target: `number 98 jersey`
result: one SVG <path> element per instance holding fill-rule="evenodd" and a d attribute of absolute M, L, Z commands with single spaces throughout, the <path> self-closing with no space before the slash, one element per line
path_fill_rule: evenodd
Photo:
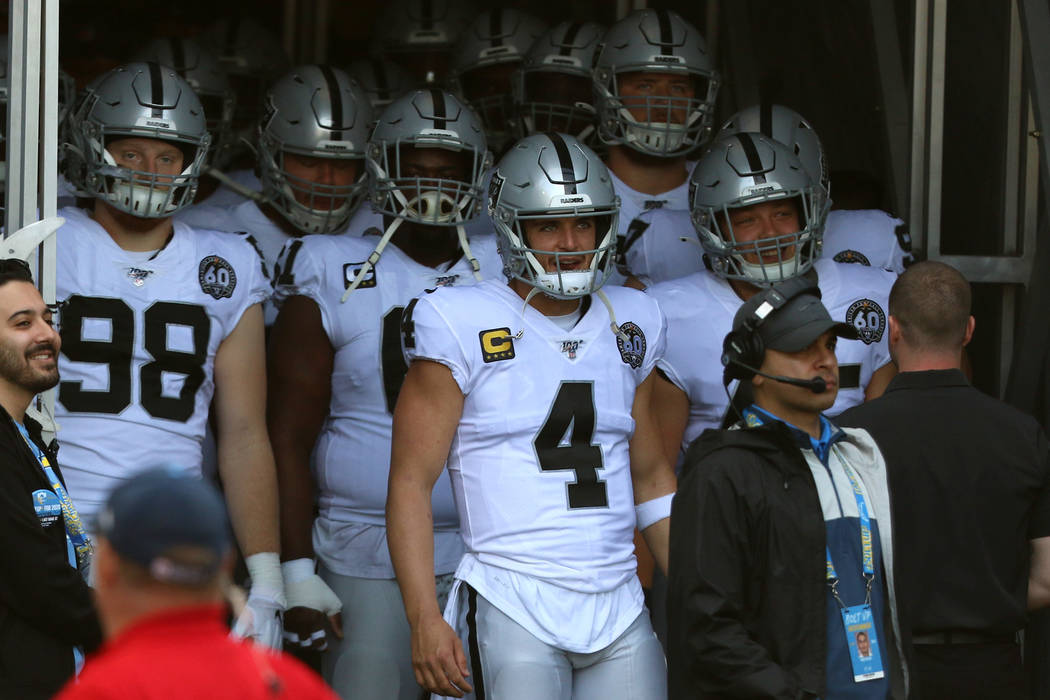
<path fill-rule="evenodd" d="M 585 298 L 582 317 L 568 332 L 530 306 L 523 309 L 523 299 L 504 282 L 486 281 L 472 287 L 443 289 L 422 296 L 405 312 L 402 337 L 407 358 L 435 361 L 449 367 L 464 396 L 464 406 L 447 461 L 468 558 L 584 593 L 603 593 L 619 587 L 636 574 L 633 539 L 635 516 L 628 447 L 634 428 L 632 408 L 637 386 L 648 376 L 664 349 L 664 320 L 656 302 L 637 290 L 605 286 L 624 337 L 612 334 L 608 309 L 594 297 Z M 486 596 L 484 581 L 466 580 Z M 493 590 L 493 601 L 503 597 Z"/>
<path fill-rule="evenodd" d="M 91 518 L 118 481 L 148 467 L 171 466 L 199 476 L 202 459 L 202 444 L 214 387 L 214 359 L 220 343 L 231 333 L 248 307 L 269 298 L 271 288 L 256 249 L 240 235 L 194 229 L 175 221 L 173 236 L 159 252 L 138 253 L 123 250 L 83 209 L 66 208 L 58 213 L 67 220 L 57 233 L 57 298 L 65 303 L 59 314 L 62 350 L 56 408 L 64 478 L 82 516 Z"/>

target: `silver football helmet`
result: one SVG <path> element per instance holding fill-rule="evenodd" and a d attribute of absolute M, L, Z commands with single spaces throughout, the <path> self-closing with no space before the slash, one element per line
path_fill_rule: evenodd
<path fill-rule="evenodd" d="M 824 150 L 818 135 L 809 122 L 799 113 L 784 106 L 765 102 L 741 110 L 728 119 L 719 130 L 717 137 L 743 132 L 761 133 L 789 147 L 798 157 L 815 183 L 819 183 L 823 191 L 823 201 L 820 208 L 822 212 L 822 222 L 830 205 L 830 186 Z"/>
<path fill-rule="evenodd" d="M 259 127 L 258 141 L 258 163 L 263 190 L 270 204 L 303 233 L 336 233 L 343 229 L 365 192 L 367 179 L 363 161 L 372 115 L 371 107 L 363 91 L 344 71 L 324 65 L 304 65 L 294 69 L 275 83 L 265 95 L 265 113 Z M 329 172 L 355 164 L 358 174 L 347 183 L 317 182 L 289 172 L 288 160 L 297 157 L 326 160 Z"/>
<path fill-rule="evenodd" d="M 154 39 L 138 53 L 134 60 L 147 62 L 151 61 L 173 68 L 193 89 L 204 107 L 209 131 L 212 137 L 212 144 L 209 150 L 209 162 L 221 164 L 234 139 L 232 129 L 235 106 L 235 95 L 227 75 L 218 58 L 211 50 L 190 39 L 178 37 Z"/>
<path fill-rule="evenodd" d="M 535 134 L 515 143 L 497 164 L 491 180 L 488 208 L 497 232 L 498 245 L 507 278 L 520 280 L 549 296 L 565 299 L 580 297 L 598 291 L 612 273 L 615 257 L 619 204 L 609 172 L 597 154 L 573 137 L 552 132 L 545 134 Z M 530 246 L 524 224 L 527 220 L 594 216 L 595 242 L 593 250 L 566 252 L 540 250 Z M 590 256 L 590 261 L 583 270 L 563 265 L 562 259 Z M 554 270 L 547 270 L 536 256 L 554 258 Z"/>
<path fill-rule="evenodd" d="M 373 30 L 374 39 L 370 52 L 377 57 L 391 58 L 416 73 L 419 80 L 428 85 L 442 84 L 445 80 L 453 51 L 464 29 L 476 14 L 471 0 L 391 0 L 386 6 Z"/>
<path fill-rule="evenodd" d="M 719 79 L 703 38 L 696 28 L 672 11 L 664 9 L 638 10 L 611 27 L 601 41 L 593 72 L 595 99 L 599 120 L 599 136 L 603 142 L 612 145 L 623 145 L 646 154 L 667 157 L 683 155 L 706 139 L 709 134 Z M 689 76 L 694 91 L 691 97 L 668 95 L 628 96 L 621 93 L 619 81 L 625 74 L 642 72 Z"/>
<path fill-rule="evenodd" d="M 414 82 L 411 76 L 402 68 L 392 61 L 372 58 L 355 60 L 347 67 L 346 72 L 363 89 L 369 100 L 374 114 L 377 115 L 395 99 L 410 90 Z"/>
<path fill-rule="evenodd" d="M 371 176 L 370 192 L 374 209 L 382 214 L 431 226 L 456 226 L 476 217 L 480 212 L 483 177 L 491 161 L 483 128 L 476 114 L 453 94 L 437 89 L 425 89 L 409 93 L 394 101 L 379 117 L 368 146 L 366 160 Z M 402 172 L 401 162 L 402 150 L 407 147 L 436 148 L 463 153 L 468 163 L 468 178 L 420 178 Z"/>
<path fill-rule="evenodd" d="M 724 278 L 740 280 L 765 287 L 804 274 L 819 256 L 822 239 L 822 221 L 820 210 L 822 191 L 790 148 L 764 135 L 756 133 L 741 133 L 721 138 L 710 145 L 694 168 L 689 181 L 691 218 L 714 273 Z M 733 228 L 732 211 L 754 205 L 785 199 L 794 200 L 801 230 L 744 241 Z"/>
<path fill-rule="evenodd" d="M 92 84 L 71 119 L 70 135 L 73 141 L 67 152 L 67 164 L 74 174 L 71 180 L 88 196 L 102 199 L 117 209 L 143 218 L 164 218 L 191 204 L 210 141 L 203 107 L 191 87 L 174 69 L 148 62 L 135 62 L 113 69 Z M 165 175 L 119 166 L 106 147 L 114 140 L 134 137 L 162 140 L 176 145 L 183 153 L 183 170 L 178 175 Z"/>
<path fill-rule="evenodd" d="M 533 43 L 514 78 L 512 92 L 515 113 L 523 135 L 541 132 L 556 131 L 573 134 L 578 140 L 585 141 L 593 134 L 596 112 L 593 106 L 592 73 L 593 60 L 605 28 L 595 22 L 560 22 Z"/>
<path fill-rule="evenodd" d="M 199 42 L 214 52 L 227 74 L 236 96 L 234 119 L 234 129 L 249 133 L 259 121 L 263 107 L 263 97 L 268 86 L 291 67 L 290 62 L 282 44 L 270 31 L 251 18 L 232 18 L 220 20 L 209 26 L 198 38 Z"/>
<path fill-rule="evenodd" d="M 513 109 L 511 90 L 513 71 L 520 64 L 532 45 L 547 28 L 543 22 L 519 10 L 498 8 L 483 12 L 474 19 L 461 37 L 454 56 L 450 78 L 451 89 L 465 99 L 479 114 L 485 126 L 490 145 L 495 149 L 507 139 L 511 130 Z"/>

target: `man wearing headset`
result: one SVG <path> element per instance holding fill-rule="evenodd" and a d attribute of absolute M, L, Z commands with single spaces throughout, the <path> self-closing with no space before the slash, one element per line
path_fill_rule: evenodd
<path fill-rule="evenodd" d="M 892 541 L 885 464 L 871 436 L 863 430 L 838 428 L 821 413 L 833 406 L 838 390 L 837 339 L 857 339 L 855 327 L 831 319 L 815 283 L 801 276 L 764 289 L 740 306 L 723 346 L 724 383 L 735 379 L 752 384 L 754 402 L 741 410 L 741 422 L 728 430 L 708 430 L 689 449 L 672 511 L 669 580 L 669 681 L 671 698 L 741 697 L 904 698 L 907 682 L 900 650 L 892 562 Z M 861 650 L 856 638 L 862 631 L 869 644 Z"/>

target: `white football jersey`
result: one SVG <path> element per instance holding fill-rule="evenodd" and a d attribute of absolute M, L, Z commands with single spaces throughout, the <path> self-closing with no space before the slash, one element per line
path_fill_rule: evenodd
<path fill-rule="evenodd" d="M 212 195 L 205 199 L 201 204 L 226 208 L 236 205 L 247 200 L 243 195 L 225 184 L 221 184 Z M 239 184 L 252 191 L 262 192 L 262 184 L 252 168 L 230 171 L 225 174 Z"/>
<path fill-rule="evenodd" d="M 241 235 L 194 229 L 175 221 L 173 236 L 162 250 L 152 255 L 125 251 L 83 210 L 68 207 L 59 212 L 67 221 L 57 232 L 57 298 L 66 302 L 60 313 L 62 341 L 61 381 L 55 405 L 63 473 L 71 495 L 88 523 L 112 488 L 122 479 L 150 466 L 171 466 L 199 476 L 202 444 L 214 387 L 214 361 L 217 350 L 250 306 L 266 300 L 272 292 L 257 251 Z"/>
<path fill-rule="evenodd" d="M 612 334 L 608 309 L 595 297 L 583 300 L 588 305 L 576 326 L 567 332 L 531 306 L 523 307 L 523 299 L 503 281 L 487 281 L 472 287 L 440 289 L 420 296 L 405 312 L 402 338 L 407 358 L 432 360 L 447 365 L 466 398 L 447 461 L 468 556 L 483 564 L 583 593 L 600 593 L 616 589 L 636 574 L 633 539 L 635 516 L 628 447 L 634 428 L 632 405 L 637 386 L 648 376 L 664 349 L 664 321 L 656 302 L 634 289 L 604 287 L 626 339 Z M 485 590 L 485 580 L 467 580 L 483 595 L 497 601 L 506 597 L 503 592 Z"/>
<path fill-rule="evenodd" d="M 277 304 L 291 296 L 305 296 L 317 302 L 325 331 L 335 351 L 329 412 L 314 451 L 314 470 L 318 493 L 319 515 L 314 528 L 315 551 L 330 570 L 346 575 L 391 578 L 394 574 L 385 545 L 372 562 L 347 555 L 353 543 L 344 542 L 342 523 L 360 523 L 384 526 L 393 410 L 407 367 L 401 348 L 402 312 L 423 289 L 475 284 L 475 278 L 465 256 L 440 270 L 419 264 L 393 244 L 386 247 L 379 262 L 343 304 L 342 296 L 374 248 L 374 239 L 346 236 L 312 235 L 290 241 L 282 252 L 274 285 Z M 449 531 L 454 542 L 446 547 L 436 544 L 439 573 L 452 572 L 463 550 L 456 531 L 459 524 L 447 475 L 435 485 L 432 502 L 435 529 Z M 492 236 L 472 246 L 484 278 L 502 278 L 502 264 Z M 451 561 L 440 561 L 442 548 Z"/>
<path fill-rule="evenodd" d="M 691 266 L 694 260 L 701 260 L 702 251 L 697 247 L 678 241 L 678 235 L 693 235 L 689 217 L 688 178 L 678 187 L 658 195 L 645 194 L 628 186 L 609 170 L 616 194 L 620 197 L 617 268 L 614 281 L 619 283 L 629 275 L 650 280 L 671 279 L 701 269 Z M 685 225 L 684 233 L 678 234 L 679 222 L 673 217 L 654 219 L 653 214 L 659 210 L 682 212 Z M 669 250 L 663 250 L 669 241 L 673 244 Z M 690 171 L 695 163 L 687 162 L 687 167 Z"/>
<path fill-rule="evenodd" d="M 723 381 L 722 348 L 724 339 L 731 329 L 734 316 L 743 302 L 727 282 L 706 270 L 683 278 L 655 285 L 646 291 L 656 299 L 667 318 L 669 347 L 658 367 L 670 381 L 686 393 L 691 406 L 682 446 L 683 450 L 707 428 L 720 428 L 730 407 Z M 839 365 L 840 386 L 836 401 L 826 414 L 834 416 L 864 401 L 864 391 L 874 372 L 889 362 L 887 322 L 888 295 L 896 276 L 881 269 L 838 263 L 822 258 L 814 264 L 823 302 L 834 320 L 843 321 L 857 328 L 861 336 L 860 340 L 838 339 L 836 354 Z M 732 393 L 737 386 L 734 381 L 729 388 Z"/>
<path fill-rule="evenodd" d="M 824 230 L 821 256 L 841 263 L 855 263 L 884 269 L 899 275 L 912 258 L 910 238 L 904 221 L 880 210 L 832 210 L 828 215 Z"/>

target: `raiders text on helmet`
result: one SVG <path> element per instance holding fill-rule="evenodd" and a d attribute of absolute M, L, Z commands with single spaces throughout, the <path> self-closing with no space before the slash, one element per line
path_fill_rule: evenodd
<path fill-rule="evenodd" d="M 810 269 L 819 255 L 822 233 L 822 219 L 819 209 L 823 190 L 812 179 L 795 154 L 786 146 L 762 134 L 741 133 L 719 139 L 710 145 L 695 167 L 689 181 L 691 217 L 715 274 L 728 279 L 742 280 L 757 285 L 766 286 L 803 274 Z M 734 230 L 731 220 L 733 211 L 754 205 L 786 199 L 796 205 L 800 231 L 743 241 Z"/>
<path fill-rule="evenodd" d="M 210 141 L 203 107 L 189 84 L 172 69 L 156 63 L 138 62 L 115 68 L 93 83 L 72 118 L 70 135 L 73 142 L 67 157 L 67 168 L 76 174 L 70 179 L 89 196 L 103 199 L 115 208 L 133 215 L 148 218 L 164 218 L 192 203 L 200 173 Z M 156 139 L 172 143 L 183 152 L 182 172 L 176 175 L 164 175 L 118 166 L 106 147 L 111 141 L 133 137 Z"/>
<path fill-rule="evenodd" d="M 669 157 L 682 155 L 705 140 L 709 131 L 719 80 L 703 38 L 697 30 L 672 10 L 638 10 L 615 24 L 607 31 L 600 44 L 593 74 L 596 107 L 599 119 L 599 135 L 604 143 L 627 146 L 646 154 Z M 619 79 L 627 73 L 661 73 L 688 76 L 692 84 L 692 96 L 657 95 L 629 97 L 620 94 Z"/>
<path fill-rule="evenodd" d="M 558 298 L 573 298 L 587 295 L 600 289 L 612 272 L 615 255 L 619 202 L 606 166 L 594 152 L 572 136 L 553 133 L 532 135 L 514 144 L 496 166 L 489 194 L 489 213 L 495 225 L 505 274 L 508 278 L 521 280 L 547 295 Z M 525 230 L 524 221 L 570 217 L 594 217 L 595 243 L 592 250 L 565 253 L 535 249 L 530 246 Z M 562 258 L 590 256 L 590 261 L 584 269 L 562 269 Z M 555 270 L 546 270 L 536 255 L 553 257 Z"/>

